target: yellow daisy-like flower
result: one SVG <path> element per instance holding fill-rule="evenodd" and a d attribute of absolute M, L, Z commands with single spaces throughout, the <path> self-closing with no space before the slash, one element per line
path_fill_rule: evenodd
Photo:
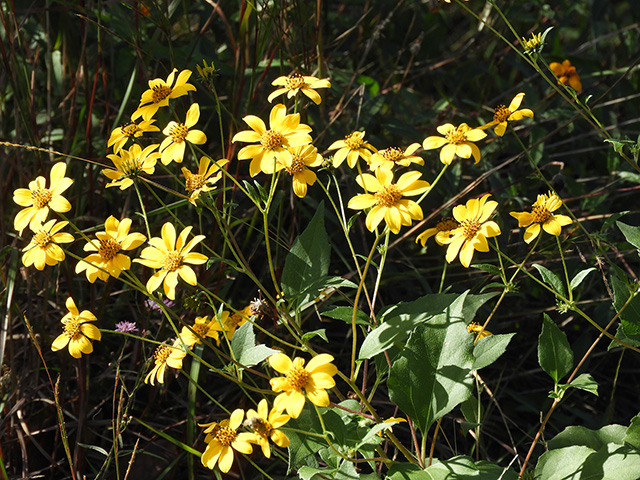
<path fill-rule="evenodd" d="M 211 65 L 207 65 L 207 61 L 203 58 L 203 66 L 201 67 L 197 63 L 196 68 L 201 78 L 204 80 L 210 81 L 214 77 L 216 70 L 213 62 L 211 62 Z"/>
<path fill-rule="evenodd" d="M 282 104 L 276 104 L 270 112 L 270 129 L 267 130 L 265 123 L 258 116 L 248 115 L 242 119 L 253 129 L 235 133 L 232 142 L 259 142 L 259 145 L 249 145 L 242 148 L 238 153 L 238 160 L 252 159 L 250 166 L 250 173 L 252 177 L 256 175 L 261 171 L 267 173 L 274 170 L 274 164 L 276 160 L 283 164 L 290 161 L 291 155 L 289 148 L 301 146 L 311 143 L 312 139 L 308 133 L 312 130 L 307 124 L 300 124 L 300 114 L 286 114 L 286 107 Z"/>
<path fill-rule="evenodd" d="M 449 123 L 437 127 L 437 131 L 445 137 L 435 136 L 430 136 L 425 139 L 423 143 L 423 149 L 428 150 L 443 147 L 440 153 L 440 159 L 443 164 L 450 165 L 453 161 L 456 155 L 461 158 L 469 158 L 473 155 L 476 165 L 480 160 L 480 149 L 473 143 L 486 137 L 486 133 L 480 129 L 469 127 L 465 122 L 457 127 Z"/>
<path fill-rule="evenodd" d="M 525 117 L 533 118 L 534 114 L 532 110 L 528 109 L 519 109 L 525 94 L 523 93 L 518 93 L 512 100 L 509 106 L 501 105 L 495 108 L 493 120 L 480 128 L 484 130 L 495 126 L 494 132 L 499 136 L 503 136 L 506 130 L 508 122 L 520 120 Z"/>
<path fill-rule="evenodd" d="M 154 173 L 157 160 L 160 156 L 160 153 L 155 151 L 158 146 L 157 144 L 148 146 L 143 150 L 139 145 L 134 144 L 127 150 L 121 149 L 119 154 L 111 154 L 106 156 L 114 163 L 115 169 L 103 169 L 102 173 L 112 181 L 106 185 L 106 188 L 118 186 L 122 190 L 126 189 L 133 185 L 134 179 L 144 173 L 150 175 Z"/>
<path fill-rule="evenodd" d="M 212 321 L 212 328 L 216 335 L 212 335 L 216 340 L 218 346 L 220 346 L 221 341 L 221 337 L 225 337 L 230 341 L 233 337 L 237 328 L 244 324 L 251 317 L 251 313 L 249 313 L 249 307 L 245 307 L 244 309 L 232 314 L 228 311 L 222 311 L 219 316 L 215 315 Z"/>
<path fill-rule="evenodd" d="M 421 220 L 423 216 L 422 208 L 414 201 L 402 197 L 407 196 L 414 196 L 422 194 L 429 189 L 430 185 L 427 181 L 420 180 L 422 173 L 414 171 L 403 174 L 395 185 L 393 182 L 393 174 L 390 170 L 382 169 L 377 169 L 374 176 L 370 174 L 364 174 L 356 178 L 357 183 L 368 192 L 354 197 L 348 202 L 348 208 L 359 210 L 371 208 L 366 217 L 366 227 L 373 232 L 383 219 L 391 231 L 397 235 L 402 226 L 410 226 L 413 220 Z"/>
<path fill-rule="evenodd" d="M 576 92 L 580 92 L 583 87 L 580 78 L 575 68 L 567 58 L 562 63 L 554 62 L 550 63 L 549 67 L 558 79 L 558 84 L 569 84 Z"/>
<path fill-rule="evenodd" d="M 93 350 L 92 340 L 101 341 L 101 333 L 95 325 L 89 322 L 98 321 L 94 314 L 87 310 L 79 312 L 73 299 L 70 296 L 66 301 L 66 306 L 68 313 L 63 317 L 61 321 L 63 325 L 63 333 L 54 340 L 51 347 L 52 351 L 58 351 L 68 346 L 69 352 L 73 358 L 79 358 L 84 354 L 90 354 Z"/>
<path fill-rule="evenodd" d="M 370 166 L 371 170 L 375 170 L 379 168 L 383 168 L 389 170 L 393 169 L 397 165 L 404 166 L 408 166 L 414 163 L 420 165 L 424 165 L 424 160 L 420 157 L 412 154 L 420 147 L 420 143 L 413 143 L 404 150 L 398 147 L 391 147 L 380 150 L 372 154 L 370 161 Z"/>
<path fill-rule="evenodd" d="M 161 130 L 158 127 L 152 124 L 157 120 L 154 119 L 150 120 L 144 120 L 139 123 L 133 121 L 125 124 L 113 130 L 108 141 L 107 147 L 113 146 L 113 151 L 117 154 L 125 145 L 128 140 L 137 138 L 148 132 L 156 132 Z"/>
<path fill-rule="evenodd" d="M 317 177 L 315 173 L 307 167 L 316 167 L 321 165 L 323 161 L 322 156 L 317 152 L 317 148 L 310 144 L 290 148 L 288 153 L 292 154 L 282 162 L 276 163 L 275 168 L 270 170 L 269 165 L 264 165 L 268 167 L 266 173 L 273 173 L 283 169 L 292 176 L 292 181 L 294 193 L 300 198 L 306 197 L 307 189 L 307 185 L 313 185 L 316 181 Z M 272 163 L 271 167 L 275 167 Z"/>
<path fill-rule="evenodd" d="M 86 272 L 87 279 L 92 283 L 99 279 L 105 281 L 111 276 L 118 278 L 122 271 L 130 269 L 131 261 L 129 257 L 119 252 L 136 249 L 147 239 L 142 233 L 129 233 L 132 222 L 128 217 L 120 221 L 111 215 L 105 222 L 105 231 L 96 233 L 97 241 L 92 241 L 84 245 L 84 251 L 95 252 L 86 257 L 76 265 L 76 273 Z"/>
<path fill-rule="evenodd" d="M 355 131 L 345 136 L 344 140 L 339 140 L 334 142 L 329 146 L 328 150 L 338 149 L 333 156 L 333 164 L 334 168 L 338 168 L 346 158 L 349 168 L 354 168 L 359 158 L 362 158 L 365 162 L 370 163 L 372 154 L 378 150 L 363 139 L 366 131 Z"/>
<path fill-rule="evenodd" d="M 194 325 L 187 327 L 188 326 L 183 326 L 180 333 L 180 340 L 188 347 L 192 347 L 193 345 L 202 343 L 202 338 L 214 338 L 218 341 L 218 331 L 214 328 L 217 324 L 217 319 L 209 320 L 208 316 L 196 317 Z"/>
<path fill-rule="evenodd" d="M 321 79 L 311 76 L 304 76 L 298 73 L 291 73 L 290 75 L 279 77 L 272 82 L 273 86 L 282 86 L 269 95 L 268 100 L 270 103 L 276 97 L 282 94 L 286 93 L 288 98 L 292 98 L 301 92 L 309 98 L 316 104 L 321 104 L 321 96 L 314 90 L 320 88 L 329 88 L 331 85 L 328 79 Z"/>
<path fill-rule="evenodd" d="M 496 201 L 487 201 L 491 194 L 488 194 L 479 199 L 471 199 L 464 205 L 459 205 L 453 208 L 453 216 L 460 226 L 452 231 L 446 239 L 442 238 L 443 242 L 449 245 L 446 254 L 446 259 L 449 264 L 459 255 L 461 264 L 466 268 L 470 265 L 475 250 L 482 252 L 490 251 L 487 239 L 498 235 L 502 232 L 496 222 L 489 220 L 498 204 Z"/>
<path fill-rule="evenodd" d="M 199 119 L 200 114 L 199 105 L 195 103 L 187 110 L 185 123 L 179 123 L 172 121 L 164 128 L 163 133 L 166 137 L 160 145 L 159 151 L 161 152 L 161 161 L 164 165 L 168 165 L 172 161 L 182 163 L 186 147 L 186 142 L 198 145 L 205 143 L 207 139 L 205 134 L 199 130 L 189 130 L 196 124 Z"/>
<path fill-rule="evenodd" d="M 150 120 L 160 108 L 169 105 L 169 99 L 176 98 L 187 94 L 188 91 L 194 91 L 197 89 L 191 84 L 187 83 L 192 73 L 190 70 L 184 70 L 176 76 L 177 69 L 174 69 L 168 76 L 166 81 L 159 78 L 148 81 L 149 89 L 142 93 L 140 104 L 130 119 L 135 120 L 141 116 L 144 120 Z"/>
<path fill-rule="evenodd" d="M 541 228 L 548 233 L 555 236 L 559 236 L 561 232 L 561 228 L 574 222 L 570 217 L 563 215 L 557 215 L 551 214 L 562 206 L 562 201 L 553 191 L 546 194 L 537 195 L 537 200 L 532 206 L 532 212 L 510 212 L 510 215 L 517 219 L 519 223 L 519 227 L 528 227 L 524 235 L 524 239 L 526 243 L 530 243 L 540 234 Z"/>
<path fill-rule="evenodd" d="M 204 156 L 200 159 L 197 173 L 193 173 L 185 167 L 182 167 L 182 172 L 185 178 L 185 188 L 190 195 L 189 200 L 192 204 L 196 205 L 196 201 L 201 193 L 214 190 L 214 186 L 222 177 L 222 173 L 221 168 L 230 162 L 226 159 L 222 159 L 212 164 L 211 159 Z"/>
<path fill-rule="evenodd" d="M 48 215 L 50 209 L 56 212 L 62 213 L 67 212 L 71 209 L 71 205 L 61 194 L 72 185 L 73 180 L 64 176 L 66 172 L 66 164 L 63 162 L 58 162 L 52 168 L 50 174 L 50 186 L 46 188 L 46 179 L 39 175 L 35 180 L 30 182 L 28 189 L 20 188 L 14 191 L 13 199 L 15 203 L 21 206 L 26 207 L 17 214 L 14 220 L 14 227 L 21 235 L 25 228 L 29 225 L 32 230 L 45 221 Z"/>
<path fill-rule="evenodd" d="M 163 344 L 157 347 L 153 355 L 155 364 L 153 368 L 146 376 L 144 382 L 147 384 L 155 385 L 156 379 L 159 384 L 164 383 L 164 376 L 167 366 L 178 370 L 182 369 L 182 362 L 186 355 L 186 351 L 181 346 L 179 340 L 176 340 L 173 345 Z"/>
<path fill-rule="evenodd" d="M 215 469 L 216 463 L 221 472 L 225 473 L 229 471 L 233 463 L 234 457 L 234 450 L 244 454 L 251 454 L 253 451 L 252 443 L 257 443 L 257 439 L 255 434 L 247 432 L 238 432 L 238 428 L 243 424 L 244 412 L 242 409 L 236 409 L 231 413 L 230 418 L 219 422 L 214 422 L 210 424 L 200 425 L 207 427 L 204 431 L 206 433 L 205 442 L 207 445 L 201 459 L 203 465 L 210 469 Z"/>
<path fill-rule="evenodd" d="M 270 458 L 271 453 L 269 440 L 273 441 L 273 443 L 282 448 L 287 448 L 289 445 L 289 438 L 281 431 L 277 429 L 289 422 L 290 416 L 282 414 L 282 411 L 274 408 L 269 412 L 267 400 L 263 399 L 258 403 L 257 411 L 250 409 L 247 411 L 245 425 L 251 428 L 255 434 L 263 453 L 266 458 Z"/>
<path fill-rule="evenodd" d="M 269 382 L 275 392 L 281 392 L 274 401 L 274 409 L 287 412 L 292 418 L 298 418 L 304 406 L 305 400 L 303 389 L 311 402 L 318 406 L 325 407 L 330 405 L 329 397 L 326 389 L 335 387 L 333 376 L 337 373 L 337 368 L 332 364 L 333 356 L 326 354 L 320 354 L 310 360 L 305 368 L 304 359 L 297 357 L 292 361 L 288 356 L 282 353 L 278 353 L 269 357 L 269 363 L 274 370 L 286 376 L 273 378 Z"/>
<path fill-rule="evenodd" d="M 150 268 L 160 269 L 147 281 L 146 288 L 149 293 L 154 292 L 162 283 L 164 287 L 164 292 L 169 299 L 175 300 L 175 290 L 179 276 L 190 285 L 197 285 L 197 278 L 193 269 L 186 264 L 199 265 L 204 263 L 209 259 L 204 254 L 190 252 L 200 242 L 205 239 L 205 235 L 197 235 L 187 242 L 188 237 L 193 227 L 189 226 L 184 229 L 176 239 L 176 229 L 168 222 L 163 225 L 160 237 L 154 237 L 149 240 L 149 247 L 144 248 L 139 259 L 133 260 Z"/>
<path fill-rule="evenodd" d="M 435 241 L 440 245 L 444 245 L 446 240 L 450 235 L 452 231 L 460 226 L 458 222 L 452 217 L 445 217 L 438 222 L 435 227 L 427 229 L 416 237 L 416 243 L 421 243 L 424 248 L 428 239 L 435 236 Z"/>
<path fill-rule="evenodd" d="M 68 223 L 67 221 L 57 222 L 54 218 L 43 225 L 37 225 L 32 229 L 34 235 L 30 242 L 24 249 L 24 253 L 22 259 L 23 264 L 27 267 L 33 265 L 39 270 L 43 270 L 46 265 L 53 266 L 65 259 L 65 253 L 58 244 L 72 242 L 74 239 L 71 234 L 64 232 L 60 232 Z"/>
<path fill-rule="evenodd" d="M 542 33 L 532 33 L 532 38 L 528 40 L 522 36 L 521 42 L 521 46 L 522 45 L 526 53 L 530 55 L 536 53 L 540 51 L 542 46 Z"/>

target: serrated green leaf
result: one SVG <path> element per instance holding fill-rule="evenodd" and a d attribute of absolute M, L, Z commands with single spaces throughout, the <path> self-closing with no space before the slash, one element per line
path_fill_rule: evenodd
<path fill-rule="evenodd" d="M 586 277 L 592 272 L 596 270 L 596 268 L 595 267 L 591 267 L 577 273 L 572 279 L 570 282 L 570 287 L 572 291 L 579 286 Z"/>
<path fill-rule="evenodd" d="M 565 333 L 560 330 L 547 314 L 544 314 L 542 330 L 538 342 L 538 357 L 539 363 L 543 370 L 551 377 L 555 384 L 569 372 L 573 365 L 573 353 L 566 337 Z"/>
<path fill-rule="evenodd" d="M 340 320 L 350 324 L 352 322 L 353 308 L 351 307 L 339 306 L 329 310 L 320 313 L 321 315 L 326 316 L 330 318 Z M 369 326 L 371 323 L 368 317 L 365 313 L 360 310 L 357 310 L 356 315 L 356 324 Z"/>
<path fill-rule="evenodd" d="M 617 220 L 616 224 L 623 234 L 626 240 L 637 249 L 640 250 L 640 227 L 635 226 L 631 226 Z"/>
<path fill-rule="evenodd" d="M 474 348 L 473 353 L 475 360 L 472 369 L 477 370 L 485 367 L 496 361 L 505 351 L 511 339 L 516 333 L 510 333 L 512 334 L 491 335 L 478 340 Z"/>
<path fill-rule="evenodd" d="M 242 365 L 246 367 L 250 367 L 256 365 L 278 351 L 261 344 L 256 346 L 253 324 L 247 321 L 236 330 L 231 341 L 231 349 L 236 360 Z"/>
<path fill-rule="evenodd" d="M 537 264 L 533 264 L 533 267 L 537 269 L 541 276 L 543 280 L 547 285 L 551 286 L 554 291 L 558 294 L 566 298 L 565 288 L 562 281 L 558 275 L 545 267 L 541 265 Z"/>

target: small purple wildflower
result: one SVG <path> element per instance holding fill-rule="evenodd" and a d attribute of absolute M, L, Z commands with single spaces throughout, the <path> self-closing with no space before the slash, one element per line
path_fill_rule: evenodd
<path fill-rule="evenodd" d="M 137 327 L 135 322 L 123 321 L 116 323 L 115 328 L 115 332 L 128 333 L 136 332 L 138 331 L 138 327 Z"/>
<path fill-rule="evenodd" d="M 148 299 L 144 302 L 147 308 L 153 311 L 161 312 L 162 310 L 160 306 L 154 300 Z M 172 308 L 175 304 L 174 302 L 166 298 L 162 301 L 166 308 Z"/>

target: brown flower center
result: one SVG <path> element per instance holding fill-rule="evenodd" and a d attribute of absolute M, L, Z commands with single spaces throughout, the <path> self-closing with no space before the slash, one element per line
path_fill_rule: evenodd
<path fill-rule="evenodd" d="M 134 176 L 138 174 L 141 170 L 141 165 L 139 159 L 128 157 L 123 157 L 123 160 L 121 164 L 120 169 L 124 176 Z"/>
<path fill-rule="evenodd" d="M 33 238 L 32 242 L 38 246 L 38 247 L 42 248 L 46 248 L 52 241 L 52 236 L 49 232 L 42 230 L 40 230 Z"/>
<path fill-rule="evenodd" d="M 189 131 L 185 125 L 181 123 L 176 123 L 171 129 L 169 133 L 174 143 L 182 143 L 185 139 Z"/>
<path fill-rule="evenodd" d="M 121 249 L 120 243 L 115 240 L 111 238 L 105 239 L 100 239 L 100 245 L 98 249 L 98 254 L 102 257 L 107 261 L 112 260 L 118 253 Z"/>
<path fill-rule="evenodd" d="M 255 433 L 262 437 L 268 438 L 272 432 L 273 428 L 269 422 L 264 419 L 260 417 L 252 417 L 249 421 L 250 426 Z"/>
<path fill-rule="evenodd" d="M 495 109 L 494 114 L 494 121 L 501 123 L 507 121 L 512 112 L 507 108 L 504 105 L 500 105 Z"/>
<path fill-rule="evenodd" d="M 302 88 L 304 85 L 304 79 L 302 75 L 298 73 L 294 73 L 289 75 L 285 81 L 285 88 L 292 90 Z"/>
<path fill-rule="evenodd" d="M 52 198 L 52 193 L 49 189 L 43 188 L 38 188 L 38 189 L 31 191 L 31 196 L 33 203 L 36 208 L 41 209 L 48 205 Z"/>
<path fill-rule="evenodd" d="M 129 122 L 121 127 L 121 133 L 125 136 L 129 138 L 133 138 L 140 135 L 136 135 L 140 133 L 141 133 L 138 125 L 134 122 Z"/>
<path fill-rule="evenodd" d="M 451 130 L 446 133 L 445 137 L 450 144 L 458 145 L 468 140 L 465 133 L 461 131 L 457 128 Z"/>
<path fill-rule="evenodd" d="M 183 258 L 177 251 L 168 252 L 164 260 L 162 269 L 172 272 L 178 270 L 182 266 L 182 262 Z"/>
<path fill-rule="evenodd" d="M 481 226 L 480 222 L 474 219 L 468 219 L 461 222 L 460 225 L 463 229 L 463 235 L 469 240 L 473 238 L 479 230 L 480 230 Z"/>
<path fill-rule="evenodd" d="M 290 386 L 296 389 L 300 390 L 308 384 L 310 377 L 310 373 L 301 367 L 294 366 L 287 372 L 286 379 Z"/>
<path fill-rule="evenodd" d="M 304 169 L 305 165 L 300 155 L 293 155 L 292 158 L 291 166 L 285 168 L 288 173 L 292 175 L 302 173 Z"/>
<path fill-rule="evenodd" d="M 162 345 L 158 346 L 154 353 L 154 358 L 156 362 L 157 363 L 166 363 L 167 360 L 172 352 L 172 350 L 170 346 L 166 345 Z"/>
<path fill-rule="evenodd" d="M 364 142 L 363 140 L 357 132 L 355 132 L 346 136 L 344 141 L 348 148 L 352 150 L 357 150 L 361 148 L 363 146 Z"/>
<path fill-rule="evenodd" d="M 390 147 L 381 152 L 384 159 L 388 161 L 394 162 L 394 163 L 404 158 L 403 151 L 401 148 L 395 147 Z"/>
<path fill-rule="evenodd" d="M 386 207 L 390 207 L 395 206 L 402 197 L 402 193 L 396 185 L 390 184 L 392 185 L 385 185 L 382 189 L 375 193 L 376 204 L 382 206 Z"/>
<path fill-rule="evenodd" d="M 171 94 L 172 90 L 171 88 L 165 85 L 157 85 L 152 88 L 152 103 L 159 103 L 167 98 Z"/>
<path fill-rule="evenodd" d="M 205 185 L 206 181 L 205 177 L 201 175 L 195 174 L 186 179 L 185 183 L 185 187 L 187 191 L 191 192 L 201 188 Z"/>
<path fill-rule="evenodd" d="M 236 431 L 230 428 L 225 426 L 226 427 L 220 427 L 217 431 L 216 435 L 216 439 L 224 446 L 230 446 L 238 435 Z"/>
<path fill-rule="evenodd" d="M 533 219 L 533 223 L 543 223 L 547 221 L 551 217 L 551 213 L 546 207 L 542 205 L 537 205 L 539 206 L 534 205 L 531 212 Z"/>
<path fill-rule="evenodd" d="M 201 337 L 205 337 L 209 330 L 209 325 L 206 323 L 200 323 L 196 324 L 191 327 L 193 331 L 197 336 Z"/>
<path fill-rule="evenodd" d="M 261 137 L 260 141 L 263 147 L 267 150 L 274 150 L 282 146 L 284 141 L 284 136 L 279 132 L 272 130 L 267 130 Z"/>
<path fill-rule="evenodd" d="M 75 317 L 73 317 L 66 322 L 64 326 L 64 334 L 68 337 L 73 340 L 81 335 L 81 323 L 79 319 Z"/>
<path fill-rule="evenodd" d="M 458 228 L 459 226 L 458 222 L 452 217 L 445 217 L 437 223 L 435 229 L 436 227 L 437 232 L 448 231 Z"/>

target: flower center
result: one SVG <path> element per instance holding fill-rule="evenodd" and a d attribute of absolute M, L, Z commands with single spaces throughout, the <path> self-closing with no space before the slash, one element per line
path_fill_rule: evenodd
<path fill-rule="evenodd" d="M 377 205 L 386 207 L 390 207 L 395 206 L 402 197 L 402 193 L 397 186 L 392 184 L 385 186 L 374 195 L 376 200 Z"/>
<path fill-rule="evenodd" d="M 167 253 L 163 265 L 163 269 L 167 270 L 171 272 L 175 271 L 181 267 L 182 263 L 182 256 L 176 251 L 172 251 Z"/>
<path fill-rule="evenodd" d="M 42 248 L 46 248 L 52 240 L 52 236 L 49 232 L 42 230 L 40 230 L 34 237 L 32 241 L 39 247 Z"/>
<path fill-rule="evenodd" d="M 481 226 L 480 222 L 474 219 L 469 219 L 462 221 L 460 225 L 463 229 L 463 235 L 469 240 L 473 238 L 479 230 L 480 230 Z"/>
<path fill-rule="evenodd" d="M 139 132 L 140 130 L 138 125 L 134 122 L 129 122 L 121 127 L 121 133 L 125 136 L 131 138 L 135 137 Z"/>
<path fill-rule="evenodd" d="M 274 150 L 277 148 L 281 147 L 284 141 L 284 136 L 279 132 L 272 130 L 267 130 L 261 137 L 260 141 L 263 147 L 267 150 Z"/>
<path fill-rule="evenodd" d="M 533 206 L 531 214 L 532 214 L 534 224 L 535 223 L 543 223 L 547 221 L 551 216 L 551 212 L 544 206 Z"/>
<path fill-rule="evenodd" d="M 158 346 L 154 353 L 154 358 L 156 362 L 157 363 L 166 363 L 166 362 L 170 355 L 172 348 L 167 345 L 161 345 L 159 346 Z"/>
<path fill-rule="evenodd" d="M 392 147 L 385 149 L 382 153 L 383 158 L 388 161 L 394 162 L 394 163 L 403 158 L 404 158 L 403 151 L 401 148 L 395 147 Z"/>
<path fill-rule="evenodd" d="M 445 136 L 448 142 L 451 144 L 457 145 L 467 141 L 466 134 L 457 128 L 451 130 L 447 132 Z"/>
<path fill-rule="evenodd" d="M 293 366 L 295 367 L 290 368 L 286 376 L 286 379 L 290 386 L 298 390 L 299 390 L 306 386 L 310 378 L 310 373 L 301 367 Z"/>
<path fill-rule="evenodd" d="M 270 423 L 262 418 L 258 417 L 252 417 L 249 422 L 253 431 L 260 436 L 268 438 L 273 429 Z"/>
<path fill-rule="evenodd" d="M 503 105 L 500 105 L 495 109 L 494 114 L 494 121 L 501 123 L 507 121 L 512 112 L 507 108 Z"/>
<path fill-rule="evenodd" d="M 206 337 L 206 335 L 209 329 L 209 325 L 204 323 L 198 323 L 200 324 L 196 324 L 191 327 L 195 334 L 200 337 Z"/>
<path fill-rule="evenodd" d="M 436 228 L 438 232 L 447 231 L 449 231 L 458 228 L 459 226 L 458 222 L 452 217 L 445 217 L 436 224 Z"/>
<path fill-rule="evenodd" d="M 131 158 L 130 157 L 126 159 L 123 158 L 123 162 L 121 164 L 121 170 L 124 176 L 134 176 L 141 171 L 139 159 Z"/>
<path fill-rule="evenodd" d="M 186 179 L 185 183 L 185 187 L 187 191 L 191 192 L 201 188 L 205 185 L 206 181 L 204 176 L 196 174 Z"/>
<path fill-rule="evenodd" d="M 238 435 L 236 431 L 228 427 L 220 427 L 217 431 L 216 435 L 216 439 L 224 446 L 230 446 Z"/>
<path fill-rule="evenodd" d="M 121 249 L 120 243 L 115 240 L 111 238 L 105 239 L 100 239 L 100 245 L 98 249 L 98 254 L 103 257 L 107 261 L 112 260 L 118 253 Z"/>
<path fill-rule="evenodd" d="M 157 85 L 152 88 L 152 103 L 159 103 L 167 98 L 171 94 L 172 90 L 171 88 L 165 85 Z"/>
<path fill-rule="evenodd" d="M 187 135 L 189 130 L 184 124 L 180 123 L 176 123 L 171 129 L 169 133 L 174 143 L 182 143 L 185 139 Z"/>
<path fill-rule="evenodd" d="M 357 150 L 361 148 L 363 146 L 364 142 L 362 138 L 355 132 L 346 136 L 344 141 L 348 148 L 352 150 Z"/>
<path fill-rule="evenodd" d="M 49 189 L 43 188 L 38 188 L 38 189 L 31 191 L 31 196 L 33 203 L 36 208 L 41 209 L 48 205 L 52 198 L 52 193 Z"/>
<path fill-rule="evenodd" d="M 291 166 L 285 168 L 288 173 L 292 175 L 302 173 L 304 169 L 305 165 L 300 155 L 293 155 L 292 158 Z"/>
<path fill-rule="evenodd" d="M 293 73 L 288 76 L 285 82 L 285 87 L 290 90 L 301 89 L 304 85 L 304 79 L 302 75 L 298 73 Z"/>
<path fill-rule="evenodd" d="M 65 323 L 64 328 L 64 334 L 68 337 L 73 340 L 77 338 L 77 337 L 81 335 L 81 324 L 78 318 L 71 318 Z"/>

